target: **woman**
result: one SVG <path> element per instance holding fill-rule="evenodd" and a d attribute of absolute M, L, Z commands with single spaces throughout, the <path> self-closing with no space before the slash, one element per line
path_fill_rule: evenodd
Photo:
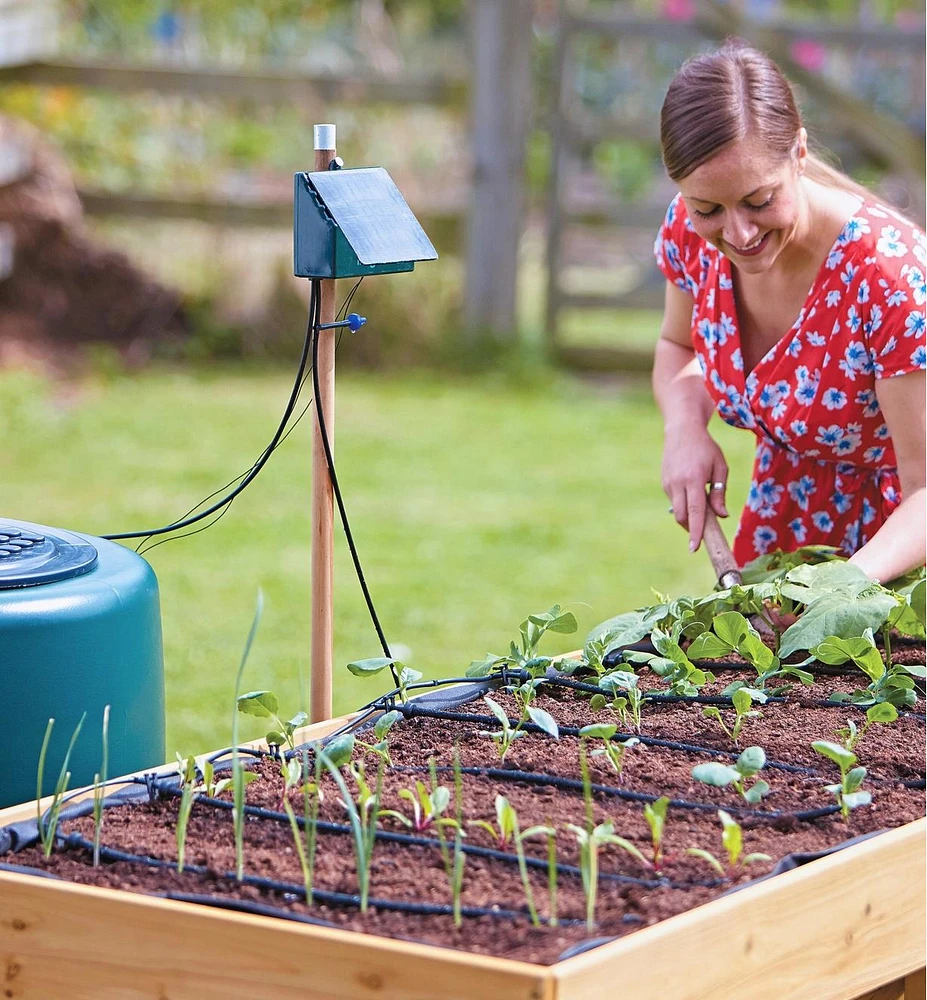
<path fill-rule="evenodd" d="M 728 43 L 720 51 L 686 62 L 671 84 L 661 112 L 661 138 L 665 167 L 680 191 L 670 206 L 655 246 L 657 263 L 667 278 L 665 311 L 655 356 L 653 386 L 666 425 L 662 481 L 678 523 L 688 529 L 692 552 L 700 545 L 707 505 L 724 518 L 727 463 L 706 427 L 715 407 L 728 423 L 754 431 L 758 441 L 752 483 L 733 546 L 741 566 L 763 552 L 817 543 L 837 546 L 874 580 L 887 581 L 925 562 L 925 273 L 927 261 L 923 234 L 887 205 L 807 152 L 807 137 L 789 85 L 770 58 L 739 43 Z"/>

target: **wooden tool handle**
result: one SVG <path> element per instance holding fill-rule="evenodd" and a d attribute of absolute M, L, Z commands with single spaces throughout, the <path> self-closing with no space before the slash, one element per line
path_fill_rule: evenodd
<path fill-rule="evenodd" d="M 742 576 L 738 565 L 713 509 L 707 505 L 703 534 L 703 541 L 715 572 L 721 585 L 726 588 L 742 582 Z"/>

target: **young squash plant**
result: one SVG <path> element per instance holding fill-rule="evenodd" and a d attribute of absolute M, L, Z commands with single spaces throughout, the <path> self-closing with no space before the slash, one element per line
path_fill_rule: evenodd
<path fill-rule="evenodd" d="M 617 742 L 613 738 L 617 731 L 617 726 L 613 724 L 594 723 L 581 728 L 579 732 L 580 739 L 587 742 L 593 740 L 602 740 L 603 746 L 588 751 L 590 757 L 604 757 L 620 780 L 627 751 L 640 743 L 639 739 L 632 737 Z"/>
<path fill-rule="evenodd" d="M 551 666 L 561 668 L 565 665 L 572 670 L 580 661 L 570 661 L 563 658 L 542 656 L 537 653 L 540 641 L 546 633 L 573 634 L 577 628 L 576 617 L 570 612 L 566 612 L 557 604 L 545 612 L 528 616 L 519 626 L 520 642 L 511 642 L 509 655 L 500 656 L 489 652 L 483 660 L 472 661 L 466 672 L 467 677 L 481 678 L 504 669 L 524 670 L 534 678 L 543 677 Z"/>
<path fill-rule="evenodd" d="M 496 731 L 480 731 L 479 735 L 491 738 L 496 744 L 501 760 L 504 761 L 514 741 L 526 735 L 525 724 L 531 722 L 555 739 L 559 739 L 559 727 L 555 720 L 547 711 L 532 704 L 536 696 L 538 688 L 543 682 L 543 678 L 531 678 L 521 684 L 511 687 L 510 690 L 520 710 L 520 716 L 514 726 L 503 708 L 489 696 L 484 696 L 484 700 L 502 727 Z"/>
<path fill-rule="evenodd" d="M 614 670 L 599 679 L 599 687 L 612 696 L 611 707 L 624 727 L 631 728 L 639 734 L 641 730 L 641 719 L 642 709 L 647 697 L 640 689 L 640 677 L 631 671 L 623 670 Z M 590 708 L 594 711 L 602 710 L 609 703 L 604 694 L 594 694 L 590 701 Z"/>
<path fill-rule="evenodd" d="M 848 823 L 850 810 L 871 804 L 872 795 L 869 791 L 860 789 L 868 771 L 865 767 L 857 766 L 857 756 L 845 747 L 829 741 L 815 741 L 811 745 L 815 751 L 835 763 L 840 770 L 840 782 L 825 786 L 835 797 L 844 821 Z"/>
<path fill-rule="evenodd" d="M 734 745 L 738 745 L 739 736 L 744 723 L 747 719 L 760 717 L 762 713 L 752 708 L 754 701 L 762 704 L 768 700 L 764 692 L 746 687 L 742 687 L 735 690 L 731 696 L 732 704 L 735 714 L 735 720 L 732 727 L 728 728 L 720 711 L 717 707 L 711 706 L 705 707 L 702 711 L 703 716 L 714 719 Z"/>
<path fill-rule="evenodd" d="M 290 719 L 284 722 L 279 715 L 279 700 L 273 691 L 263 690 L 250 692 L 237 696 L 238 711 L 247 715 L 272 719 L 274 727 L 266 733 L 265 740 L 270 747 L 287 747 L 291 750 L 296 750 L 293 738 L 294 732 L 308 721 L 308 715 L 303 711 L 298 712 Z"/>
<path fill-rule="evenodd" d="M 759 803 L 770 790 L 770 786 L 765 780 L 757 779 L 751 786 L 747 787 L 747 780 L 754 777 L 765 767 L 766 759 L 765 751 L 760 746 L 750 746 L 743 751 L 732 766 L 726 765 L 719 762 L 712 762 L 696 765 L 691 771 L 693 779 L 708 785 L 721 788 L 732 785 L 745 801 L 752 805 Z"/>

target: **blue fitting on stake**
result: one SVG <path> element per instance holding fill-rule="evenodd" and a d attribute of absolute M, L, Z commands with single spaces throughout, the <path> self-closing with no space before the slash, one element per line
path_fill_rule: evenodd
<path fill-rule="evenodd" d="M 356 313 L 350 313 L 344 321 L 322 324 L 317 329 L 330 329 L 348 327 L 352 333 L 356 333 L 367 321 L 366 317 L 363 317 Z"/>

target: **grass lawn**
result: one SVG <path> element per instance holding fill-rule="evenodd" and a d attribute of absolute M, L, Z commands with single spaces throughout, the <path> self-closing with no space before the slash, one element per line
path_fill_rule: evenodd
<path fill-rule="evenodd" d="M 689 555 L 684 534 L 670 518 L 659 484 L 661 428 L 646 382 L 588 385 L 562 376 L 517 389 L 512 379 L 414 374 L 403 378 L 347 373 L 338 378 L 336 456 L 341 485 L 369 585 L 389 641 L 408 648 L 409 663 L 432 677 L 459 674 L 476 656 L 505 650 L 525 615 L 559 603 L 575 610 L 581 634 L 611 615 L 651 601 L 651 587 L 674 594 L 709 589 L 714 579 L 705 552 Z M 96 534 L 167 524 L 252 463 L 271 436 L 289 390 L 287 373 L 216 369 L 97 378 L 62 388 L 20 373 L 0 374 L 0 415 L 7 435 L 1 509 L 6 515 Z M 152 549 L 149 557 L 161 586 L 167 693 L 168 751 L 199 752 L 229 742 L 234 675 L 260 588 L 265 592 L 265 614 L 244 682 L 247 688 L 274 688 L 287 712 L 305 704 L 309 663 L 309 536 L 310 420 L 305 419 L 224 518 L 208 531 Z M 380 655 L 339 525 L 336 531 L 335 712 L 349 711 L 378 694 L 386 680 L 358 681 L 342 667 L 352 659 Z M 731 510 L 742 503 L 748 480 L 752 438 L 717 426 L 732 469 Z M 577 637 L 552 636 L 546 652 L 564 651 L 578 644 Z M 241 737 L 262 735 L 261 721 L 247 719 Z"/>

